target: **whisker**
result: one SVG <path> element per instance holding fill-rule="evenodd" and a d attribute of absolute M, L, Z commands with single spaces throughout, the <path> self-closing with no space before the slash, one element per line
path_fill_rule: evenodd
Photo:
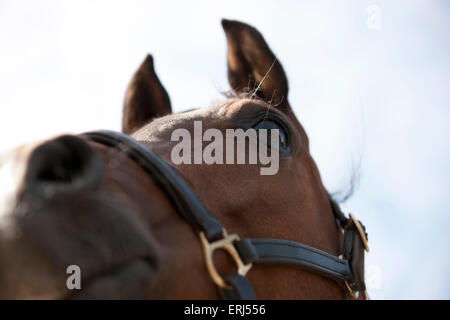
<path fill-rule="evenodd" d="M 276 88 L 273 92 L 272 96 L 270 101 L 268 101 L 268 106 L 264 119 L 264 121 L 267 120 L 268 114 L 270 110 L 270 109 L 272 106 L 272 104 L 276 90 Z"/>
<path fill-rule="evenodd" d="M 261 86 L 271 71 L 277 60 L 276 56 L 272 64 L 265 75 L 264 76 L 259 84 L 250 97 L 251 100 L 256 94 L 259 90 Z"/>

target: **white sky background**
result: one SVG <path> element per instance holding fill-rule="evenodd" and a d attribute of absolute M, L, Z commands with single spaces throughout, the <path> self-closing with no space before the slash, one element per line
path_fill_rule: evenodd
<path fill-rule="evenodd" d="M 175 111 L 204 106 L 221 97 L 219 91 L 229 89 L 226 79 L 225 38 L 219 22 L 222 17 L 241 20 L 255 26 L 261 31 L 288 73 L 291 105 L 310 136 L 312 152 L 328 190 L 334 191 L 345 185 L 351 174 L 352 164 L 361 160 L 361 179 L 356 194 L 342 206 L 345 211 L 355 212 L 368 228 L 371 251 L 367 256 L 370 297 L 381 299 L 450 298 L 449 204 L 450 170 L 449 166 L 450 72 L 450 4 L 445 1 L 247 1 L 182 1 L 178 2 L 124 1 L 0 1 L 0 151 L 28 141 L 45 138 L 64 132 L 75 133 L 101 128 L 119 130 L 124 92 L 131 75 L 148 52 L 153 53 L 157 72 L 168 91 Z M 381 10 L 381 30 L 373 30 L 366 27 L 367 7 L 375 3 Z"/>

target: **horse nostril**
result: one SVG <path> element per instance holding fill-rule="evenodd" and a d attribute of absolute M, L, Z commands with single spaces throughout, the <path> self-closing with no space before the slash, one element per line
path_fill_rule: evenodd
<path fill-rule="evenodd" d="M 75 154 L 72 159 L 70 156 L 71 151 L 68 151 L 67 154 L 60 158 L 48 159 L 50 160 L 46 165 L 41 168 L 41 171 L 36 173 L 36 180 L 43 182 L 64 183 L 70 183 L 79 176 L 82 172 L 82 165 L 83 167 L 82 159 L 77 159 L 77 156 Z"/>
<path fill-rule="evenodd" d="M 39 192 L 45 189 L 60 190 L 64 189 L 71 190 L 83 188 L 96 185 L 101 181 L 103 170 L 103 163 L 93 148 L 81 138 L 74 136 L 65 135 L 44 143 L 36 148 L 31 154 L 29 159 L 25 181 L 27 187 L 31 188 Z"/>

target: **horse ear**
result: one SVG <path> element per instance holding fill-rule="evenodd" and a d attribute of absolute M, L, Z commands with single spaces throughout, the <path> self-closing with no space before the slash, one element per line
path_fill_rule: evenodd
<path fill-rule="evenodd" d="M 172 112 L 170 100 L 167 92 L 162 85 L 154 70 L 153 59 L 151 55 L 148 55 L 133 76 L 127 89 L 123 108 L 122 133 L 130 134 L 154 118 L 163 116 Z"/>
<path fill-rule="evenodd" d="M 226 35 L 228 50 L 227 55 L 228 77 L 231 88 L 237 94 L 253 92 L 260 86 L 255 94 L 267 101 L 271 102 L 275 105 L 288 106 L 287 98 L 288 90 L 288 84 L 286 75 L 280 63 L 275 56 L 258 30 L 251 26 L 241 22 L 222 19 L 222 25 Z"/>

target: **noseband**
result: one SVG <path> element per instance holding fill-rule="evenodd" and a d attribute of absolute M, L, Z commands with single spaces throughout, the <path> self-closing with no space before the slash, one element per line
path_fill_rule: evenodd
<path fill-rule="evenodd" d="M 274 239 L 241 239 L 237 234 L 228 234 L 224 227 L 208 211 L 186 183 L 166 162 L 145 146 L 128 136 L 121 133 L 106 130 L 86 133 L 82 136 L 88 139 L 119 150 L 141 166 L 164 190 L 182 216 L 196 230 L 202 244 L 205 257 L 206 266 L 209 273 L 224 299 L 254 299 L 255 295 L 246 275 L 253 265 L 264 264 L 279 264 L 286 265 L 317 273 L 321 275 L 336 280 L 354 298 L 358 298 L 361 293 L 363 299 L 367 299 L 364 277 L 364 250 L 368 251 L 367 236 L 364 225 L 350 214 L 348 218 L 344 215 L 337 204 L 330 198 L 330 204 L 339 227 L 343 229 L 344 237 L 343 252 L 341 256 L 337 257 L 320 250 L 293 241 Z M 238 270 L 237 274 L 223 278 L 216 270 L 213 260 L 213 254 L 216 249 L 222 249 L 228 252 L 236 264 Z"/>

